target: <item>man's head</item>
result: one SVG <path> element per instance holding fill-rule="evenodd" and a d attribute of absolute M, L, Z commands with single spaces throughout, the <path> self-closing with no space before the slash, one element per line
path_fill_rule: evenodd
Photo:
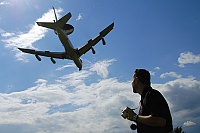
<path fill-rule="evenodd" d="M 149 71 L 148 71 L 144 69 L 136 69 L 133 76 L 132 82 L 133 92 L 136 93 L 142 93 L 139 91 L 143 91 L 139 89 L 143 89 L 143 87 L 148 86 L 150 86 L 151 82 L 150 81 L 150 75 Z"/>

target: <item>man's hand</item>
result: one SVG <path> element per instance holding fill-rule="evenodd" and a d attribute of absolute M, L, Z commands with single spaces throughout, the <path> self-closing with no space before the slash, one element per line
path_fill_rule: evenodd
<path fill-rule="evenodd" d="M 131 121 L 136 121 L 137 114 L 133 111 L 134 110 L 128 107 L 126 107 L 122 112 L 122 113 L 126 113 L 127 115 L 127 117 L 126 118 Z"/>

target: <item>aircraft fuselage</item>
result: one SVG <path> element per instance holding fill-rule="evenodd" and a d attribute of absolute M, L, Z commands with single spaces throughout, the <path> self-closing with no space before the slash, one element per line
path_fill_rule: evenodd
<path fill-rule="evenodd" d="M 71 42 L 68 37 L 67 33 L 63 30 L 61 28 L 57 28 L 57 34 L 59 38 L 65 49 L 65 51 L 70 57 L 74 62 L 79 69 L 80 71 L 82 68 L 82 62 L 78 55 L 77 55 L 76 51 L 73 46 Z"/>

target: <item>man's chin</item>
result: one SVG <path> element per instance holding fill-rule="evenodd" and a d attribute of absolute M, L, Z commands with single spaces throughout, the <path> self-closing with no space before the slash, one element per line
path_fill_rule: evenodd
<path fill-rule="evenodd" d="M 133 93 L 137 93 L 134 89 L 133 92 Z"/>

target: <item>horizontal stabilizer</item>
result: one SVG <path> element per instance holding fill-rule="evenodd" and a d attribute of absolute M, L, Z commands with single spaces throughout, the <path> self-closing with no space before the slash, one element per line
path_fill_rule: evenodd
<path fill-rule="evenodd" d="M 65 27 L 64 26 L 69 20 L 72 16 L 70 12 L 56 22 L 56 25 L 61 28 Z"/>
<path fill-rule="evenodd" d="M 70 12 L 56 22 L 55 23 L 53 22 L 35 22 L 39 25 L 37 26 L 40 26 L 48 28 L 55 30 L 56 30 L 56 27 L 63 28 L 68 21 L 71 17 L 72 16 Z"/>
<path fill-rule="evenodd" d="M 40 26 L 54 30 L 56 29 L 55 24 L 51 22 L 36 22 L 38 26 Z"/>

